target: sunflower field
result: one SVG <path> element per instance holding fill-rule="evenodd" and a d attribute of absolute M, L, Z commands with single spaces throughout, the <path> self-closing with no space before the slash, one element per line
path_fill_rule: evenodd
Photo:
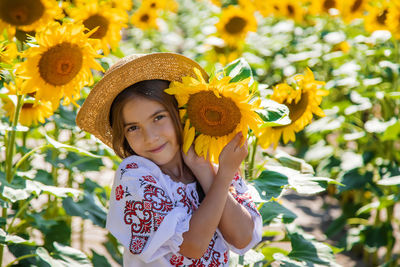
<path fill-rule="evenodd" d="M 254 189 L 252 195 L 263 218 L 263 241 L 243 256 L 231 254 L 229 266 L 341 266 L 338 257 L 345 254 L 357 259 L 361 266 L 400 266 L 400 83 L 400 0 L 390 0 L 123 0 L 0 0 L 0 145 L 0 204 L 2 212 L 0 223 L 0 266 L 122 266 L 122 245 L 104 229 L 113 175 L 121 160 L 112 150 L 96 138 L 77 127 L 75 121 L 77 112 L 93 86 L 110 66 L 120 58 L 135 53 L 172 52 L 185 55 L 199 63 L 210 76 L 210 80 L 185 80 L 170 87 L 168 93 L 174 94 L 182 107 L 186 107 L 188 96 L 178 94 L 180 87 L 195 89 L 200 82 L 209 88 L 221 88 L 220 96 L 201 102 L 210 94 L 197 92 L 198 100 L 192 96 L 192 108 L 182 115 L 186 151 L 193 142 L 198 155 L 212 154 L 215 163 L 223 146 L 240 130 L 248 137 L 249 153 L 242 167 L 245 178 Z M 314 236 L 296 222 L 296 212 L 284 206 L 282 199 L 289 191 L 301 195 L 318 195 L 325 201 L 321 211 L 334 203 L 341 212 L 326 225 L 323 238 Z M 201 117 L 199 110 L 207 104 L 210 108 L 209 116 Z M 197 135 L 203 120 L 210 122 Z"/>

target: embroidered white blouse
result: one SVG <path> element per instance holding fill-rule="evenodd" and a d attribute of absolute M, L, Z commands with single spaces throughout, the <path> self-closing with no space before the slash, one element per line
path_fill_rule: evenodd
<path fill-rule="evenodd" d="M 229 250 L 239 254 L 243 254 L 254 246 L 261 240 L 262 230 L 262 219 L 248 192 L 248 188 L 240 176 L 236 175 L 231 182 L 234 189 L 231 192 L 235 199 L 249 211 L 254 221 L 254 228 L 252 240 L 245 249 L 238 249 L 226 242 L 218 229 L 214 235 L 205 254 L 199 259 L 190 259 L 178 253 L 179 247 L 183 241 L 182 234 L 189 230 L 189 224 L 192 214 L 200 205 L 195 183 L 186 184 L 173 181 L 168 175 L 164 174 L 156 164 L 149 160 L 138 156 L 130 156 L 122 161 L 116 173 L 112 189 L 106 227 L 118 240 L 124 246 L 123 263 L 125 267 L 194 266 L 228 266 Z"/>

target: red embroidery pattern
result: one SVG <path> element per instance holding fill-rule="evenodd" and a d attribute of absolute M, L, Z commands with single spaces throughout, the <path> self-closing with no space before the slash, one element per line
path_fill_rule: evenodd
<path fill-rule="evenodd" d="M 228 261 L 228 251 L 225 251 L 224 256 L 224 263 L 227 263 Z"/>
<path fill-rule="evenodd" d="M 152 209 L 156 211 L 163 212 L 167 212 L 173 209 L 173 204 L 169 197 L 165 195 L 165 193 L 162 189 L 155 186 L 151 184 L 147 184 L 146 186 L 145 184 L 144 195 L 144 199 L 151 202 L 152 204 Z"/>
<path fill-rule="evenodd" d="M 184 188 L 182 187 L 178 187 L 177 192 L 181 197 L 182 198 L 178 201 L 182 203 L 183 203 L 184 207 L 188 208 L 187 209 L 187 214 L 191 214 L 193 212 L 194 208 L 193 209 L 193 204 L 188 197 Z"/>
<path fill-rule="evenodd" d="M 135 163 L 134 162 L 130 163 L 126 165 L 126 169 L 137 169 L 138 167 L 139 166 Z"/>
<path fill-rule="evenodd" d="M 174 266 L 182 266 L 183 264 L 184 257 L 182 256 L 173 255 L 170 260 L 170 263 Z"/>
<path fill-rule="evenodd" d="M 239 172 L 235 173 L 234 179 L 232 180 L 237 181 L 241 178 L 240 177 Z"/>
<path fill-rule="evenodd" d="M 155 178 L 150 175 L 146 175 L 148 176 L 142 176 L 143 179 L 148 182 L 155 183 L 156 183 L 156 182 Z"/>
<path fill-rule="evenodd" d="M 235 191 L 236 192 L 232 192 L 233 197 L 235 198 L 238 203 L 246 207 L 247 207 L 257 214 L 259 214 L 259 212 L 250 195 L 248 192 L 241 194 L 240 194 Z"/>
<path fill-rule="evenodd" d="M 151 184 L 145 185 L 144 194 L 144 199 L 141 201 L 130 200 L 125 202 L 124 217 L 124 222 L 131 226 L 131 240 L 129 248 L 132 254 L 137 254 L 141 253 L 152 232 L 156 231 L 168 212 L 172 210 L 172 202 L 162 189 L 156 187 Z"/>
<path fill-rule="evenodd" d="M 124 191 L 121 185 L 117 186 L 119 187 L 116 187 L 115 192 L 116 200 L 118 201 L 122 199 L 124 194 Z"/>

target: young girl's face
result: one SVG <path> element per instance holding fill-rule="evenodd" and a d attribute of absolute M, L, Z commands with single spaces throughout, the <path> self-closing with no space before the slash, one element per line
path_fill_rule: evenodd
<path fill-rule="evenodd" d="M 152 161 L 158 165 L 163 166 L 176 160 L 178 153 L 181 153 L 172 119 L 168 111 L 159 103 L 153 100 L 147 99 L 143 97 L 134 97 L 127 102 L 122 109 L 122 113 L 124 124 L 124 130 L 125 136 L 130 146 L 135 153 Z"/>

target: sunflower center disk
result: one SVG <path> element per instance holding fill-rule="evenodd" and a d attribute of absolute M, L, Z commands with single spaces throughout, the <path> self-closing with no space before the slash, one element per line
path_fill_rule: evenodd
<path fill-rule="evenodd" d="M 359 10 L 361 6 L 361 5 L 363 2 L 363 0 L 356 0 L 352 6 L 351 8 L 351 12 L 353 13 Z"/>
<path fill-rule="evenodd" d="M 188 116 L 192 124 L 198 132 L 206 135 L 218 137 L 219 136 L 223 136 L 231 133 L 237 126 L 240 122 L 241 118 L 241 114 L 239 109 L 234 102 L 229 98 L 221 96 L 220 98 L 216 97 L 213 92 L 207 91 L 201 91 L 190 96 L 187 105 L 187 110 Z"/>
<path fill-rule="evenodd" d="M 235 16 L 234 18 L 233 16 L 225 26 L 225 30 L 231 34 L 237 34 L 242 32 L 246 25 L 246 20 L 243 19 L 243 18 Z"/>
<path fill-rule="evenodd" d="M 107 32 L 109 25 L 109 21 L 104 17 L 98 14 L 95 14 L 83 21 L 84 26 L 90 30 L 95 29 L 93 28 L 99 27 L 90 37 L 90 38 L 95 39 L 100 39 L 104 37 L 107 33 Z"/>
<path fill-rule="evenodd" d="M 45 9 L 43 5 L 40 0 L 0 0 L 0 18 L 6 22 L 14 26 L 22 26 L 29 25 L 40 19 L 44 13 Z"/>
<path fill-rule="evenodd" d="M 307 108 L 309 101 L 309 95 L 306 91 L 306 93 L 302 93 L 301 98 L 296 104 L 293 100 L 291 104 L 285 103 L 284 104 L 288 107 L 289 111 L 289 118 L 290 118 L 292 122 L 289 124 L 292 124 L 296 122 L 305 112 L 307 109 Z M 274 128 L 284 127 L 287 127 L 287 125 L 283 126 L 279 126 Z"/>
<path fill-rule="evenodd" d="M 55 86 L 61 86 L 69 82 L 78 74 L 81 69 L 83 61 L 83 56 L 80 48 L 76 45 L 68 43 L 63 43 L 52 47 L 44 53 L 41 57 L 39 61 L 39 72 L 42 78 L 48 83 Z"/>
<path fill-rule="evenodd" d="M 323 6 L 324 10 L 329 11 L 330 8 L 335 8 L 336 6 L 336 1 L 334 0 L 326 0 L 325 2 L 324 0 Z"/>
<path fill-rule="evenodd" d="M 148 14 L 145 14 L 140 17 L 140 21 L 144 22 L 148 22 L 150 18 Z"/>
<path fill-rule="evenodd" d="M 385 10 L 379 14 L 376 18 L 376 21 L 381 25 L 385 25 L 385 23 L 387 16 L 388 11 L 387 9 Z"/>

